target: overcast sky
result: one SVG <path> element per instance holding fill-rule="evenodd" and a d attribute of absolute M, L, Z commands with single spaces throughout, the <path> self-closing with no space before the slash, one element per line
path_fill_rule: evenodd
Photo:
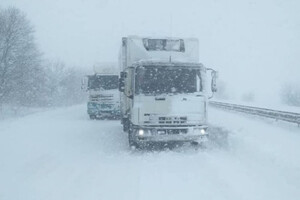
<path fill-rule="evenodd" d="M 63 60 L 69 65 L 80 67 L 89 68 L 96 62 L 110 61 L 117 62 L 117 60 L 121 37 L 129 35 L 158 36 L 197 37 L 200 42 L 200 61 L 208 67 L 216 68 L 219 72 L 220 79 L 224 80 L 232 94 L 240 95 L 252 91 L 260 97 L 275 97 L 281 85 L 287 81 L 296 81 L 300 79 L 300 0 L 209 0 L 205 1 L 199 0 L 153 0 L 149 1 L 137 0 L 61 0 L 57 1 L 51 0 L 1 0 L 0 7 L 16 6 L 25 12 L 35 27 L 37 40 L 41 50 L 45 53 L 46 58 Z"/>

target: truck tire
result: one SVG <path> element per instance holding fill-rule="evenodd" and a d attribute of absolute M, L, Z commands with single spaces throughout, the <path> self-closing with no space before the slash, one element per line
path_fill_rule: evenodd
<path fill-rule="evenodd" d="M 138 149 L 139 147 L 139 146 L 130 136 L 128 137 L 129 141 L 129 147 L 133 149 Z"/>
<path fill-rule="evenodd" d="M 123 118 L 123 131 L 125 132 L 129 132 L 130 124 L 129 120 L 127 119 L 129 118 Z"/>
<path fill-rule="evenodd" d="M 95 120 L 96 119 L 96 115 L 89 115 L 89 116 L 91 120 Z"/>
<path fill-rule="evenodd" d="M 133 139 L 133 130 L 130 124 L 129 123 L 128 133 L 128 137 L 129 147 L 133 149 L 138 149 L 139 147 L 138 143 Z"/>

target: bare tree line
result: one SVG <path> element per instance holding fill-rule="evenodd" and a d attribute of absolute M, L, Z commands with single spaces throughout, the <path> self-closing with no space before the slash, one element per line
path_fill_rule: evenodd
<path fill-rule="evenodd" d="M 53 106 L 68 105 L 82 102 L 85 99 L 84 95 L 80 90 L 80 80 L 84 73 L 82 71 L 66 67 L 62 62 L 54 61 L 47 61 L 39 50 L 35 41 L 34 28 L 30 23 L 25 14 L 16 8 L 12 7 L 5 9 L 0 9 L 0 115 L 2 105 L 27 106 L 37 107 L 40 106 Z"/>

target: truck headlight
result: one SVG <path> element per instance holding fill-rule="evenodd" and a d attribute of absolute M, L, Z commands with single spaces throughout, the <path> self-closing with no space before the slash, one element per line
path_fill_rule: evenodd
<path fill-rule="evenodd" d="M 206 133 L 206 129 L 201 128 L 198 128 L 194 129 L 194 134 L 198 134 L 205 135 Z"/>
<path fill-rule="evenodd" d="M 142 129 L 141 128 L 138 132 L 139 137 L 140 136 L 143 136 L 144 134 L 144 130 Z"/>
<path fill-rule="evenodd" d="M 206 130 L 205 129 L 201 129 L 200 132 L 203 136 L 206 132 Z"/>

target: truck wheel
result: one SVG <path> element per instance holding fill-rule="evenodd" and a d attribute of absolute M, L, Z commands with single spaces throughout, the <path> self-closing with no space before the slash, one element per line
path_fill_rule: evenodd
<path fill-rule="evenodd" d="M 130 148 L 137 149 L 139 148 L 139 146 L 137 142 L 133 139 L 133 131 L 131 126 L 129 124 L 128 135 L 128 139 Z"/>
<path fill-rule="evenodd" d="M 96 119 L 96 115 L 89 115 L 90 119 L 92 120 Z"/>
<path fill-rule="evenodd" d="M 129 137 L 129 147 L 133 149 L 138 149 L 139 147 L 139 146 L 135 141 L 134 142 L 130 136 Z"/>
<path fill-rule="evenodd" d="M 128 119 L 127 118 L 123 118 L 123 131 L 125 132 L 129 131 L 130 125 L 130 123 Z"/>
<path fill-rule="evenodd" d="M 202 150 L 206 149 L 207 147 L 205 142 L 200 142 L 195 141 L 191 142 L 191 145 L 197 150 L 201 149 Z"/>

